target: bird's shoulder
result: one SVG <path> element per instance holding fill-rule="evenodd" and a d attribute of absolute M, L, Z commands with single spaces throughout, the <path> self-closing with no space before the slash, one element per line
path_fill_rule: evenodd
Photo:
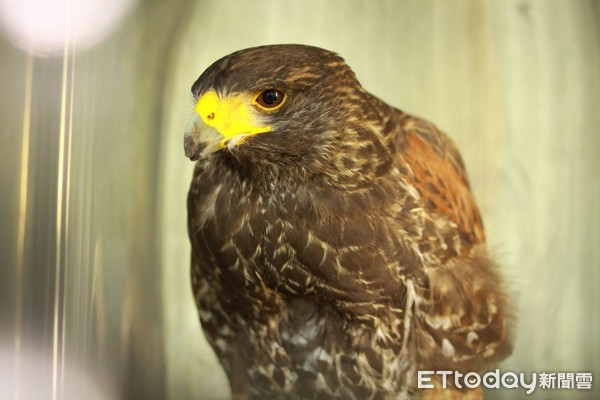
<path fill-rule="evenodd" d="M 465 165 L 459 152 L 453 141 L 433 124 L 424 119 L 409 115 L 404 113 L 398 126 L 399 134 L 389 138 L 400 143 L 396 156 L 397 164 L 403 167 L 407 184 L 417 190 L 424 211 L 429 218 L 438 219 L 446 219 L 455 225 L 457 233 L 464 244 L 475 244 L 484 242 L 485 238 L 482 220 L 468 181 Z"/>
<path fill-rule="evenodd" d="M 457 370 L 478 370 L 505 358 L 512 350 L 511 338 L 512 318 L 509 303 L 497 265 L 490 259 L 485 250 L 485 239 L 482 221 L 469 184 L 464 163 L 458 149 L 451 139 L 431 123 L 423 119 L 403 114 L 396 135 L 389 138 L 397 143 L 396 161 L 403 173 L 402 179 L 418 192 L 420 214 L 423 227 L 419 247 L 422 255 L 427 261 L 423 266 L 425 280 L 416 283 L 416 323 L 419 327 L 416 339 L 420 354 L 422 367 Z"/>

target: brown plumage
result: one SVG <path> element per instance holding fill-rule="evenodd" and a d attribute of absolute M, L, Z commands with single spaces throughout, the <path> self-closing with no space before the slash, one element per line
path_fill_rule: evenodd
<path fill-rule="evenodd" d="M 192 92 L 199 105 L 185 135 L 186 155 L 197 162 L 188 198 L 189 234 L 192 246 L 192 284 L 204 332 L 227 373 L 234 397 L 254 399 L 408 399 L 416 392 L 416 370 L 482 371 L 510 354 L 508 305 L 496 266 L 486 255 L 482 222 L 468 184 L 463 163 L 455 145 L 431 123 L 393 108 L 365 91 L 341 57 L 326 50 L 300 45 L 278 45 L 241 50 L 213 63 L 193 85 Z"/>

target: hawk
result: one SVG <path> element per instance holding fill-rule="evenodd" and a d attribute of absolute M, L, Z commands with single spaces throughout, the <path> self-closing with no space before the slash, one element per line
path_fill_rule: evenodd
<path fill-rule="evenodd" d="M 497 266 L 486 254 L 484 231 L 459 152 L 450 139 L 429 122 L 396 109 L 365 91 L 343 59 L 333 52 L 305 45 L 272 45 L 240 50 L 213 63 L 191 87 L 196 107 L 185 131 L 184 149 L 196 166 L 188 196 L 188 229 L 192 250 L 191 272 L 193 290 L 203 330 L 228 376 L 233 399 L 406 399 L 435 392 L 417 389 L 417 370 L 484 371 L 511 353 L 509 304 Z M 478 397 L 481 393 L 452 387 L 453 395 Z"/>

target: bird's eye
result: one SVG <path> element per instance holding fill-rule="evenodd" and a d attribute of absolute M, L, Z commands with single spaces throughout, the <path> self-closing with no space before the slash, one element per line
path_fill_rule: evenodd
<path fill-rule="evenodd" d="M 256 99 L 256 103 L 261 107 L 267 109 L 272 109 L 276 108 L 282 104 L 285 98 L 285 94 L 281 91 L 276 89 L 268 89 L 261 92 Z"/>

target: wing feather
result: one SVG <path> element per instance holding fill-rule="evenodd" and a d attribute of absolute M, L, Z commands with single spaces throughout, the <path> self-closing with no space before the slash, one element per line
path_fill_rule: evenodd
<path fill-rule="evenodd" d="M 421 328 L 416 337 L 421 367 L 456 370 L 478 370 L 486 368 L 507 356 L 512 350 L 510 328 L 511 315 L 502 283 L 495 264 L 485 253 L 485 237 L 479 212 L 469 186 L 464 165 L 453 142 L 433 125 L 421 119 L 411 117 L 406 120 L 402 158 L 409 168 L 409 180 L 421 196 L 425 225 L 422 243 L 431 242 L 431 237 L 439 237 L 428 249 L 438 255 L 423 267 L 427 281 L 426 286 L 421 288 L 416 306 L 417 325 Z"/>

